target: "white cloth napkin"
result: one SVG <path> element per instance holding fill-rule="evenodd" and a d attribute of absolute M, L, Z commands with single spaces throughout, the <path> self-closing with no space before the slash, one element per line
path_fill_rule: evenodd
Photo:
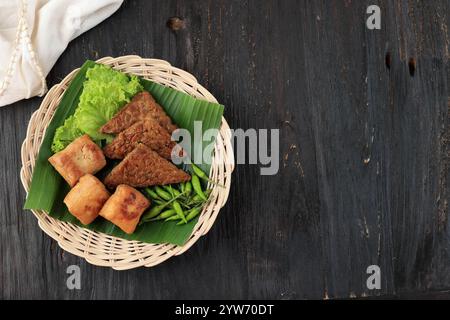
<path fill-rule="evenodd" d="M 45 78 L 70 41 L 99 23 L 115 12 L 121 5 L 124 0 L 0 0 L 0 107 L 25 98 L 29 98 L 37 95 L 42 96 L 47 90 Z"/>

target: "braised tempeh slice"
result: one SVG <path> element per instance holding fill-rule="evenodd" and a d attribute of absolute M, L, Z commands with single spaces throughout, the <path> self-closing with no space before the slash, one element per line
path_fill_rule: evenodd
<path fill-rule="evenodd" d="M 103 149 L 104 153 L 108 158 L 115 159 L 122 159 L 140 143 L 144 144 L 156 152 L 162 157 L 169 160 L 171 159 L 171 154 L 172 150 L 176 145 L 175 141 L 171 141 L 171 137 L 167 130 L 160 126 L 158 122 L 152 119 L 145 119 L 145 120 L 137 122 L 130 127 L 121 132 L 114 140 Z"/>
<path fill-rule="evenodd" d="M 148 118 L 152 118 L 156 121 L 171 134 L 175 130 L 177 129 L 177 126 L 173 124 L 169 116 L 165 113 L 163 109 L 154 99 L 148 91 L 142 91 L 134 96 L 132 100 L 126 105 L 108 122 L 99 130 L 103 133 L 110 134 L 116 134 L 126 129 L 138 121 Z"/>
<path fill-rule="evenodd" d="M 170 162 L 160 156 L 148 147 L 142 144 L 138 144 L 138 146 L 123 159 L 108 175 L 104 181 L 107 187 L 113 188 L 121 184 L 126 184 L 135 187 L 144 187 L 156 185 L 160 185 L 173 184 L 183 182 L 190 180 L 190 175 L 178 168 Z"/>

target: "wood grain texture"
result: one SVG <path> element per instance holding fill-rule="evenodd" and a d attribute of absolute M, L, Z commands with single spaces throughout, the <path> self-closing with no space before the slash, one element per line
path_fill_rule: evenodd
<path fill-rule="evenodd" d="M 128 1 L 108 20 L 73 41 L 48 76 L 49 86 L 54 84 L 87 59 L 131 54 L 164 59 L 192 73 L 226 107 L 225 116 L 233 128 L 280 128 L 280 172 L 275 176 L 260 176 L 258 166 L 243 165 L 236 167 L 230 198 L 211 231 L 186 253 L 154 268 L 121 272 L 95 267 L 64 251 L 40 230 L 32 213 L 21 210 L 25 195 L 19 182 L 20 150 L 29 118 L 42 99 L 36 98 L 0 109 L 0 298 L 127 299 L 245 298 L 262 299 L 340 298 L 374 296 L 425 297 L 428 291 L 432 297 L 446 296 L 450 287 L 450 233 L 448 216 L 450 152 L 450 140 L 448 104 L 450 3 L 445 0 L 415 1 L 230 1 Z M 366 7 L 376 3 L 382 8 L 382 30 L 370 31 L 365 28 Z M 366 286 L 366 268 L 374 263 L 381 267 L 382 290 L 369 291 Z M 82 290 L 66 289 L 66 267 L 72 264 L 81 266 Z M 166 26 L 170 17 L 181 17 L 185 27 L 174 31 Z M 415 73 L 411 76 L 408 61 L 415 60 Z M 386 53 L 390 55 L 390 68 L 386 67 Z"/>

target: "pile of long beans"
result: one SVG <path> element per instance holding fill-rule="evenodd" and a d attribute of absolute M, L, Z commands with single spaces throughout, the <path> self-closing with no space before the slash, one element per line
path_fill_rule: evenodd
<path fill-rule="evenodd" d="M 192 165 L 192 169 L 191 181 L 174 185 L 157 186 L 145 188 L 144 191 L 155 205 L 141 217 L 140 224 L 146 223 L 152 221 L 178 221 L 177 225 L 181 225 L 187 223 L 199 215 L 212 190 L 203 188 L 200 179 L 210 181 L 204 172 L 194 165 Z"/>

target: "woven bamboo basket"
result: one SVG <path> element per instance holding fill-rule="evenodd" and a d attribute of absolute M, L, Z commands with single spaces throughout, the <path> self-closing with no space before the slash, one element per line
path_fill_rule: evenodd
<path fill-rule="evenodd" d="M 210 179 L 226 187 L 210 186 L 213 190 L 188 241 L 182 247 L 170 244 L 150 244 L 137 241 L 130 241 L 90 230 L 52 218 L 46 212 L 38 210 L 31 210 L 38 220 L 39 227 L 51 237 L 57 241 L 60 247 L 69 252 L 85 259 L 91 264 L 113 268 L 117 270 L 125 270 L 143 266 L 151 267 L 161 263 L 173 256 L 180 255 L 190 248 L 198 239 L 209 231 L 215 221 L 220 210 L 226 202 L 229 194 L 231 179 L 231 174 L 234 168 L 234 158 L 229 127 L 226 121 L 223 117 L 220 130 L 216 140 L 210 175 Z M 217 102 L 213 95 L 203 88 L 191 74 L 171 66 L 168 62 L 155 59 L 145 59 L 138 56 L 123 56 L 118 58 L 106 57 L 96 61 L 129 74 L 134 74 L 188 94 L 197 98 L 213 102 Z M 26 137 L 21 149 L 22 162 L 21 179 L 24 188 L 28 192 L 31 182 L 34 165 L 47 127 L 65 91 L 78 70 L 77 68 L 64 78 L 62 82 L 51 88 L 43 100 L 40 107 L 31 117 L 27 131 Z"/>

